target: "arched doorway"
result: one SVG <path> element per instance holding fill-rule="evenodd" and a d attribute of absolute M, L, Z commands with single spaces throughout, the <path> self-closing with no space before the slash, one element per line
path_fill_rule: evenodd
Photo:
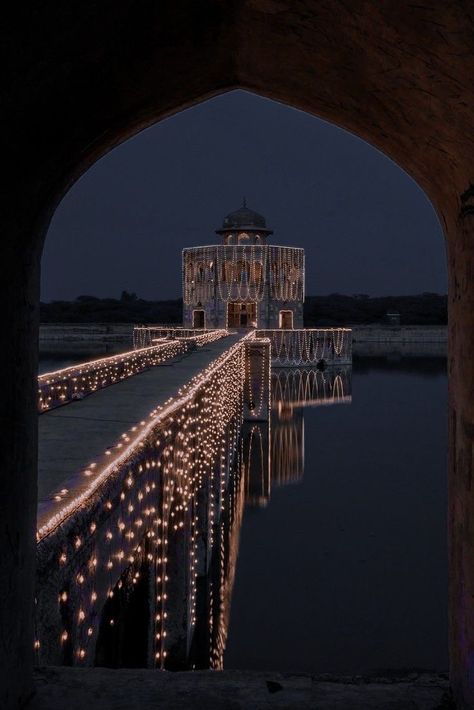
<path fill-rule="evenodd" d="M 39 15 L 12 8 L 12 21 L 4 29 L 11 75 L 4 96 L 4 169 L 9 178 L 2 217 L 1 259 L 6 271 L 2 284 L 4 343 L 1 354 L 4 425 L 1 432 L 2 479 L 0 544 L 2 555 L 0 624 L 5 634 L 0 660 L 9 682 L 1 690 L 4 707 L 12 706 L 31 692 L 35 485 L 36 475 L 36 430 L 35 393 L 39 263 L 42 242 L 50 217 L 65 191 L 97 158 L 139 130 L 206 97 L 239 85 L 338 123 L 378 147 L 409 172 L 432 200 L 444 227 L 448 249 L 450 316 L 450 446 L 449 463 L 451 575 L 451 679 L 457 700 L 467 707 L 474 702 L 472 649 L 474 645 L 474 540 L 468 524 L 474 512 L 471 484 L 473 466 L 474 294 L 474 202 L 471 129 L 474 104 L 471 78 L 474 71 L 472 47 L 473 21 L 462 3 L 364 4 L 356 12 L 351 4 L 325 2 L 301 6 L 282 0 L 256 0 L 228 5 L 214 0 L 205 9 L 184 1 L 177 3 L 109 6 L 89 2 L 62 14 L 52 7 Z M 25 34 L 33 39 L 25 56 Z"/>
<path fill-rule="evenodd" d="M 279 314 L 279 327 L 282 329 L 293 329 L 293 310 L 281 310 Z"/>
<path fill-rule="evenodd" d="M 205 328 L 205 311 L 202 309 L 197 309 L 193 310 L 193 328 L 197 328 L 200 329 Z"/>

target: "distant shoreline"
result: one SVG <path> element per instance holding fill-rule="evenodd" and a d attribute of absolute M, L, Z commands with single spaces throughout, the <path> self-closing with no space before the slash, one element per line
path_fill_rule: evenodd
<path fill-rule="evenodd" d="M 353 343 L 366 343 L 373 342 L 396 343 L 403 343 L 407 344 L 415 342 L 432 343 L 447 343 L 447 325 L 408 325 L 392 326 L 381 324 L 371 324 L 367 325 L 347 325 L 352 329 Z"/>
<path fill-rule="evenodd" d="M 53 323 L 40 325 L 40 344 L 41 348 L 48 345 L 69 345 L 76 344 L 93 345 L 132 344 L 133 323 L 76 323 L 72 324 L 64 323 Z M 392 326 L 381 324 L 357 325 L 352 326 L 348 323 L 347 327 L 352 327 L 354 345 L 374 343 L 397 344 L 408 345 L 412 343 L 437 344 L 447 344 L 447 325 L 410 325 Z"/>
<path fill-rule="evenodd" d="M 447 324 L 447 298 L 446 294 L 425 293 L 407 296 L 370 297 L 364 294 L 348 295 L 334 293 L 324 296 L 306 296 L 304 304 L 304 322 L 307 327 L 339 327 L 349 324 L 384 324 L 387 312 L 399 314 L 401 322 L 405 325 L 425 325 L 432 326 Z M 183 304 L 181 299 L 162 301 L 147 301 L 124 291 L 120 299 L 101 298 L 83 295 L 72 301 L 56 301 L 40 304 L 40 320 L 42 324 L 94 324 L 98 325 L 132 323 L 182 323 Z"/>

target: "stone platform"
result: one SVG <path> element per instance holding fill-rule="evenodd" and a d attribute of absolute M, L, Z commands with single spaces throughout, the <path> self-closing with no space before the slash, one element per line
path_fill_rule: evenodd
<path fill-rule="evenodd" d="M 319 676 L 273 672 L 229 671 L 202 671 L 173 673 L 162 671 L 135 669 L 114 670 L 102 668 L 91 669 L 47 667 L 36 669 L 36 695 L 27 706 L 27 710 L 93 710 L 257 710 L 269 708 L 292 710 L 453 710 L 446 675 L 412 672 L 402 676 L 387 676 L 370 678 Z"/>

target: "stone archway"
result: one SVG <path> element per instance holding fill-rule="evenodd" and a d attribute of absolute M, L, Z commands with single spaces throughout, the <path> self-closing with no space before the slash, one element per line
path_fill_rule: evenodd
<path fill-rule="evenodd" d="M 101 155 L 148 125 L 215 94 L 240 87 L 289 104 L 340 125 L 379 148 L 411 174 L 432 201 L 445 229 L 448 257 L 450 336 L 450 444 L 449 467 L 451 680 L 457 700 L 466 707 L 474 706 L 474 535 L 471 528 L 474 505 L 471 483 L 474 434 L 474 158 L 472 123 L 474 112 L 474 11 L 464 0 L 439 3 L 380 0 L 208 0 L 205 4 L 186 0 L 101 2 L 86 0 L 79 4 L 11 5 L 4 17 L 5 72 L 1 98 L 4 177 L 7 181 L 1 214 L 0 262 L 2 266 L 1 295 L 4 337 L 1 352 L 2 426 L 0 432 L 0 547 L 2 551 L 0 625 L 1 630 L 0 665 L 6 674 L 0 692 L 3 707 L 14 707 L 31 692 L 33 579 L 36 494 L 36 411 L 35 407 L 40 253 L 50 217 L 66 190 Z"/>

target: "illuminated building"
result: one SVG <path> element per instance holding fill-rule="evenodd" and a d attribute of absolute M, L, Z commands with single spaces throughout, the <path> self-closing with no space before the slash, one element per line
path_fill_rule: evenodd
<path fill-rule="evenodd" d="M 277 246 L 267 243 L 273 231 L 267 227 L 265 218 L 247 207 L 244 199 L 243 206 L 225 217 L 222 227 L 215 232 L 223 239 L 221 244 L 187 248 L 183 250 L 182 264 L 183 276 L 183 327 L 204 328 L 277 328 L 290 329 L 303 327 L 304 280 L 304 248 Z"/>

